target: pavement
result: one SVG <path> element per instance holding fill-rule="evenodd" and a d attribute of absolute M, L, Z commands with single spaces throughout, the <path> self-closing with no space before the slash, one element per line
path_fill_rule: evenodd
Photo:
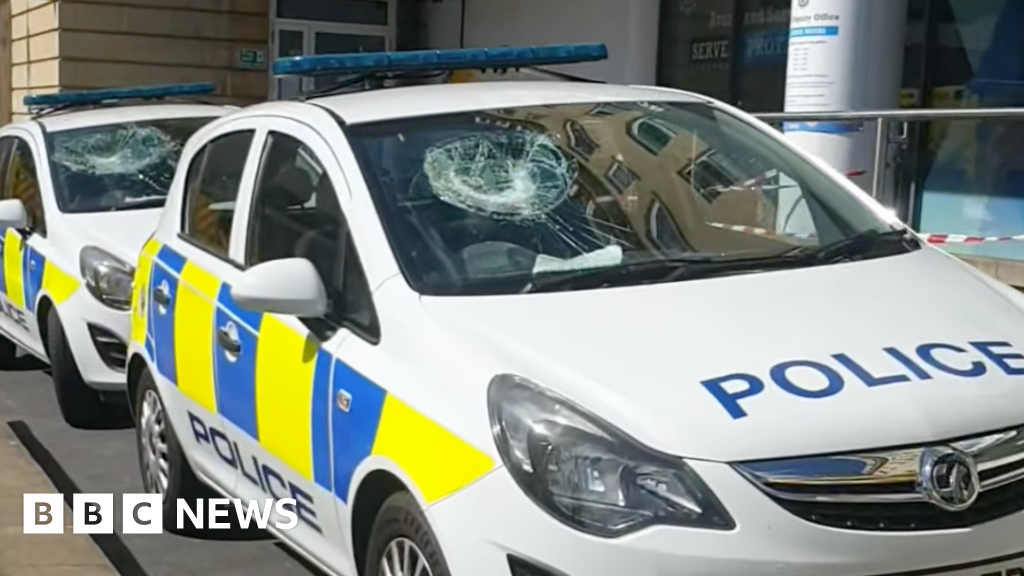
<path fill-rule="evenodd" d="M 65 506 L 64 521 L 65 529 L 63 534 L 23 534 L 23 495 L 27 493 L 57 493 L 56 489 L 44 472 L 28 453 L 9 428 L 0 426 L 0 576 L 114 576 L 118 574 L 90 536 L 72 533 L 71 507 Z"/>
<path fill-rule="evenodd" d="M 75 430 L 62 421 L 54 395 L 52 381 L 41 364 L 29 358 L 16 370 L 0 371 L 0 560 L 0 576 L 178 576 L 197 574 L 224 576 L 323 576 L 264 531 L 218 531 L 217 539 L 172 534 L 142 535 L 121 533 L 121 494 L 143 492 L 139 470 L 133 429 L 125 423 L 100 430 Z M 74 493 L 113 493 L 115 503 L 114 534 L 74 535 L 70 527 L 71 512 L 67 507 L 64 515 L 66 527 L 64 535 L 22 534 L 23 493 L 61 492 L 68 501 Z"/>

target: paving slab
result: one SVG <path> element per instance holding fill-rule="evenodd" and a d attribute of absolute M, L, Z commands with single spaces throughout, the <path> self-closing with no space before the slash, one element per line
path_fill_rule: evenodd
<path fill-rule="evenodd" d="M 0 426 L 0 576 L 117 576 L 117 573 L 89 535 L 74 534 L 71 528 L 72 516 L 70 507 L 64 506 L 64 534 L 23 534 L 24 493 L 57 493 L 45 474 L 32 459 L 7 426 Z"/>

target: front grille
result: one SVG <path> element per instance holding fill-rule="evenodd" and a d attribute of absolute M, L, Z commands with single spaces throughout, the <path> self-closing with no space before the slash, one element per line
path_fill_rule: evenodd
<path fill-rule="evenodd" d="M 127 345 L 114 333 L 104 328 L 89 323 L 88 327 L 91 338 L 96 349 L 101 359 L 109 368 L 120 371 L 124 370 L 126 365 Z"/>
<path fill-rule="evenodd" d="M 812 523 L 838 528 L 867 531 L 919 531 L 946 530 L 971 527 L 998 519 L 1020 511 L 1024 509 L 1024 481 L 1018 481 L 982 493 L 970 508 L 961 512 L 951 512 L 938 508 L 929 502 L 881 503 L 828 503 L 796 501 L 773 497 L 774 501 L 790 512 Z"/>
<path fill-rule="evenodd" d="M 847 530 L 902 532 L 961 529 L 996 520 L 1024 510 L 1024 427 L 983 436 L 950 442 L 945 445 L 966 454 L 976 464 L 980 489 L 977 499 L 966 510 L 950 511 L 930 501 L 922 482 L 922 460 L 926 451 L 939 445 L 875 452 L 736 464 L 736 468 L 784 509 L 808 522 Z"/>

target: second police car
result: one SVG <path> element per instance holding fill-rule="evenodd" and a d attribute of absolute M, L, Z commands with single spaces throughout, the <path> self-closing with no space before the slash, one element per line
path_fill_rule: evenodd
<path fill-rule="evenodd" d="M 155 236 L 143 248 L 136 271 L 128 372 L 144 486 L 165 496 L 165 521 L 175 523 L 175 498 L 192 496 L 203 483 L 239 499 L 294 498 L 299 524 L 277 535 L 328 572 L 341 575 L 778 574 L 788 576 L 857 576 L 891 574 L 1017 574 L 1024 565 L 1024 408 L 1024 297 L 926 244 L 838 173 L 743 112 L 702 96 L 667 89 L 570 82 L 481 83 L 398 87 L 255 105 L 199 129 L 186 147 Z M 456 69 L 511 68 L 602 59 L 601 44 L 290 58 L 274 63 L 277 74 L 348 76 L 348 86 L 379 85 Z"/>
<path fill-rule="evenodd" d="M 227 107 L 195 103 L 170 103 L 162 100 L 211 93 L 213 85 L 193 84 L 71 92 L 26 96 L 25 103 L 33 117 L 0 128 L 0 217 L 2 265 L 0 269 L 0 366 L 11 366 L 20 348 L 50 363 L 59 409 L 67 422 L 77 426 L 101 425 L 115 415 L 111 409 L 123 398 L 133 263 L 140 247 L 155 228 L 182 145 L 201 125 L 231 110 Z"/>

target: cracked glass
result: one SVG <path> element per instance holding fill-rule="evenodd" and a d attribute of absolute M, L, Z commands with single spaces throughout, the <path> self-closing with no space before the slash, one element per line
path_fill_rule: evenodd
<path fill-rule="evenodd" d="M 210 117 L 186 117 L 121 123 L 51 132 L 47 134 L 47 146 L 56 200 L 63 213 L 86 213 L 163 207 L 184 144 L 193 133 L 214 118 Z"/>
<path fill-rule="evenodd" d="M 776 257 L 796 249 L 814 248 L 867 232 L 889 230 L 887 225 L 847 189 L 780 141 L 770 128 L 757 126 L 704 102 L 613 102 L 533 106 L 393 120 L 344 126 L 403 273 L 416 291 L 432 295 L 504 294 L 528 291 L 537 279 L 547 276 L 571 277 L 603 269 L 623 270 L 613 281 L 618 285 L 645 283 L 649 275 L 631 273 L 635 265 L 701 259 L 717 261 Z"/>

